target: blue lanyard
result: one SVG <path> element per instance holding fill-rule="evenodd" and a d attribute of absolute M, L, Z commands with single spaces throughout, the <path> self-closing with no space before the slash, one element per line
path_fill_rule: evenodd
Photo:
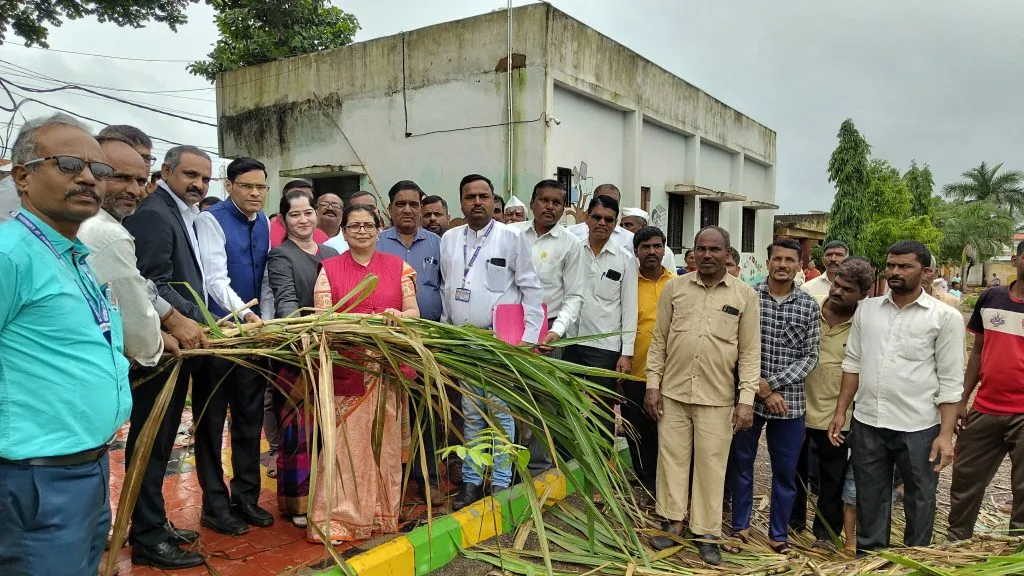
<path fill-rule="evenodd" d="M 54 246 L 41 230 L 29 219 L 19 212 L 14 217 L 20 222 L 38 239 L 48 248 L 55 257 L 60 265 L 71 278 L 79 289 L 89 306 L 94 317 L 95 322 L 109 343 L 111 338 L 110 333 L 110 313 L 101 294 L 99 305 L 90 297 L 86 290 L 69 268 Z M 97 285 L 99 284 L 86 264 L 82 269 L 90 281 Z"/>
<path fill-rule="evenodd" d="M 463 278 L 463 285 L 464 287 L 469 273 L 477 258 L 484 242 L 489 236 L 494 226 L 494 220 L 491 221 L 485 231 L 482 239 L 477 244 L 471 257 L 467 262 L 468 233 L 469 229 L 468 224 L 465 230 L 463 249 L 464 262 L 465 262 Z"/>

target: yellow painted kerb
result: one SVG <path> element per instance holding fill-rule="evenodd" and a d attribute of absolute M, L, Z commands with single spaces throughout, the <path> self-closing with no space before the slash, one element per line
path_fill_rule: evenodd
<path fill-rule="evenodd" d="M 461 526 L 463 548 L 469 548 L 481 542 L 501 534 L 502 526 L 502 518 L 500 504 L 492 497 L 488 497 L 451 515 Z"/>
<path fill-rule="evenodd" d="M 415 574 L 415 561 L 413 544 L 404 536 L 400 537 L 375 547 L 348 560 L 349 566 L 360 576 L 410 576 Z"/>
<path fill-rule="evenodd" d="M 550 470 L 534 480 L 534 485 L 537 496 L 541 497 L 550 485 L 551 487 L 548 497 L 548 501 L 555 501 L 563 499 L 567 496 L 567 484 L 565 476 L 560 472 L 556 470 Z"/>

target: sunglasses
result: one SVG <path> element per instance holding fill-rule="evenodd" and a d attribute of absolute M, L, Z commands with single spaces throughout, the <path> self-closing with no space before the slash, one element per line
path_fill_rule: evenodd
<path fill-rule="evenodd" d="M 58 155 L 35 159 L 21 164 L 26 167 L 36 164 L 44 163 L 50 160 L 56 160 L 59 170 L 64 173 L 72 175 L 78 175 L 82 173 L 87 166 L 94 177 L 99 180 L 106 180 L 111 178 L 114 173 L 114 168 L 105 163 L 93 161 L 94 162 L 88 162 L 78 157 L 65 155 Z"/>
<path fill-rule="evenodd" d="M 603 217 L 595 214 L 591 214 L 590 218 L 597 223 L 604 222 L 608 224 L 613 224 L 617 221 L 615 217 L 606 217 L 608 216 Z"/>

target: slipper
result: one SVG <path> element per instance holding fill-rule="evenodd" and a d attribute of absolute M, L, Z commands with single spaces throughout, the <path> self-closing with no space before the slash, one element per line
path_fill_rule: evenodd
<path fill-rule="evenodd" d="M 780 554 L 784 555 L 791 550 L 791 545 L 787 542 L 782 542 L 774 545 L 769 544 L 769 546 L 776 554 Z"/>

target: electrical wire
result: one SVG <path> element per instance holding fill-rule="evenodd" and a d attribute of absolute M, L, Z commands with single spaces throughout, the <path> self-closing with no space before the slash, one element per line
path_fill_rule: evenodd
<path fill-rule="evenodd" d="M 42 50 L 52 52 L 113 59 L 120 60 L 144 62 L 175 63 L 189 63 L 194 62 L 191 60 L 157 59 L 137 58 L 82 52 L 50 48 L 46 48 L 38 46 L 26 46 L 28 45 L 12 42 L 6 42 L 3 44 L 22 47 L 22 48 Z"/>
<path fill-rule="evenodd" d="M 194 117 L 212 120 L 216 120 L 215 116 L 204 115 L 189 111 L 166 107 L 160 107 L 153 105 L 155 109 L 165 113 L 169 113 L 188 114 Z M 107 100 L 111 98 L 110 97 L 97 95 L 90 93 L 78 93 L 72 92 L 67 94 L 73 96 L 84 97 L 99 100 Z M 42 90 L 48 87 L 32 86 L 30 88 Z M 1 80 L 10 74 L 4 72 L 0 79 Z M 141 105 L 141 103 L 135 102 L 131 105 Z"/>
<path fill-rule="evenodd" d="M 91 84 L 79 83 L 79 85 L 88 87 L 117 92 L 152 94 L 157 94 L 164 95 L 190 92 L 211 91 L 215 89 L 214 87 L 173 90 L 153 91 L 110 87 Z M 44 79 L 59 83 L 67 83 L 62 80 L 57 79 L 13 63 L 4 59 L 0 59 L 0 63 L 2 63 L 20 70 L 27 72 Z"/>

